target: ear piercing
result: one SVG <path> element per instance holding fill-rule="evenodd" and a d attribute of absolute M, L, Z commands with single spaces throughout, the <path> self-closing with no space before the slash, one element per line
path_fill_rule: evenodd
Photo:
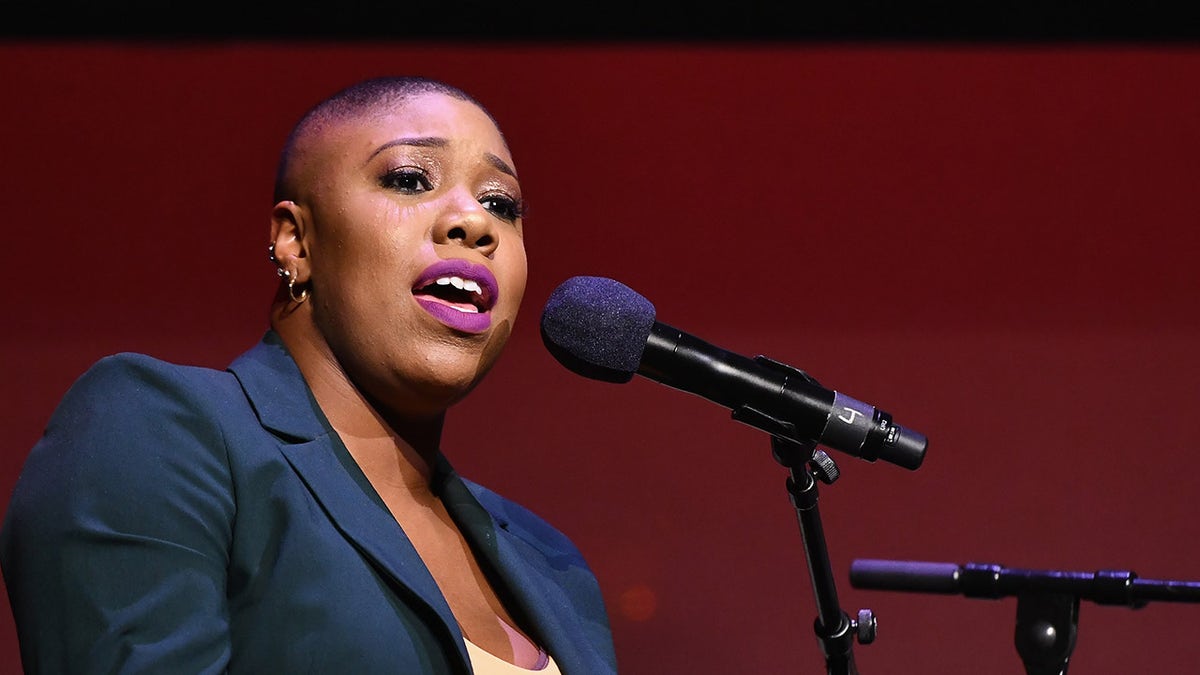
<path fill-rule="evenodd" d="M 283 268 L 279 262 L 275 255 L 275 246 L 272 242 L 268 247 L 269 260 L 276 265 L 276 274 L 287 283 L 288 294 L 291 300 L 297 304 L 303 303 L 307 299 L 309 294 L 307 288 L 296 289 L 296 280 L 292 272 Z"/>

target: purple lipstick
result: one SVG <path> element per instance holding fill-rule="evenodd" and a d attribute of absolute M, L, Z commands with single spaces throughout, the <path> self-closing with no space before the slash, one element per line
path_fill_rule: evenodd
<path fill-rule="evenodd" d="M 461 259 L 448 259 L 436 262 L 421 273 L 413 287 L 413 295 L 424 310 L 446 326 L 465 333 L 478 333 L 486 331 L 491 325 L 490 311 L 494 306 L 498 296 L 498 286 L 495 278 L 487 268 Z"/>

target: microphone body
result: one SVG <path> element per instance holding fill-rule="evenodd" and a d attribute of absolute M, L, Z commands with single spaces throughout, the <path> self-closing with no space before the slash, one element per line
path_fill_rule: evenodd
<path fill-rule="evenodd" d="M 787 374 L 770 370 L 760 362 L 716 347 L 691 335 L 660 322 L 655 322 L 648 337 L 637 374 L 679 390 L 694 394 L 729 408 L 748 406 L 781 421 L 789 422 L 798 430 L 820 429 L 826 422 L 834 400 L 833 392 L 794 381 Z"/>
<path fill-rule="evenodd" d="M 791 440 L 815 442 L 869 461 L 881 459 L 915 471 L 922 462 L 928 444 L 924 436 L 894 424 L 890 414 L 838 392 L 823 388 L 801 371 L 762 357 L 753 359 L 724 350 L 656 320 L 650 332 L 637 373 L 667 386 L 696 395 L 734 410 L 749 407 L 776 420 L 790 424 L 798 437 Z"/>
<path fill-rule="evenodd" d="M 733 409 L 736 416 L 747 408 L 783 424 L 791 441 L 816 443 L 872 462 L 880 458 L 911 470 L 920 467 L 928 444 L 925 436 L 894 424 L 890 414 L 836 391 L 825 389 L 800 370 L 761 356 L 752 359 L 720 348 L 655 319 L 653 305 L 620 282 L 600 277 L 573 277 L 556 289 L 542 314 L 542 338 L 551 354 L 570 370 L 589 378 L 625 383 L 635 374 Z M 774 423 L 763 429 L 780 436 L 780 427 Z"/>

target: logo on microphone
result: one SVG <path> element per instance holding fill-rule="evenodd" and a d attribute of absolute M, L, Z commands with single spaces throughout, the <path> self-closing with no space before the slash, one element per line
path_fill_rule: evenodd
<path fill-rule="evenodd" d="M 862 414 L 861 412 L 850 407 L 843 406 L 843 410 L 850 416 L 837 415 L 838 419 L 848 424 L 853 424 L 856 418 Z"/>

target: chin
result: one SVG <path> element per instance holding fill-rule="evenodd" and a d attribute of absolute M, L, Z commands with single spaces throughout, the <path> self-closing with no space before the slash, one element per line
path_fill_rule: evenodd
<path fill-rule="evenodd" d="M 395 412 L 425 416 L 443 413 L 451 406 L 463 400 L 483 379 L 498 359 L 510 333 L 511 321 L 504 321 L 486 336 L 476 336 L 472 339 L 447 340 L 443 337 L 408 343 L 393 354 L 390 381 L 376 382 Z"/>
<path fill-rule="evenodd" d="M 409 385 L 411 406 L 419 408 L 425 408 L 429 412 L 443 412 L 451 406 L 466 398 L 485 376 L 491 365 L 491 360 L 484 364 L 477 357 L 473 360 L 467 361 L 461 358 L 446 360 L 432 359 L 427 370 L 415 376 L 410 372 L 407 377 L 401 375 Z"/>

